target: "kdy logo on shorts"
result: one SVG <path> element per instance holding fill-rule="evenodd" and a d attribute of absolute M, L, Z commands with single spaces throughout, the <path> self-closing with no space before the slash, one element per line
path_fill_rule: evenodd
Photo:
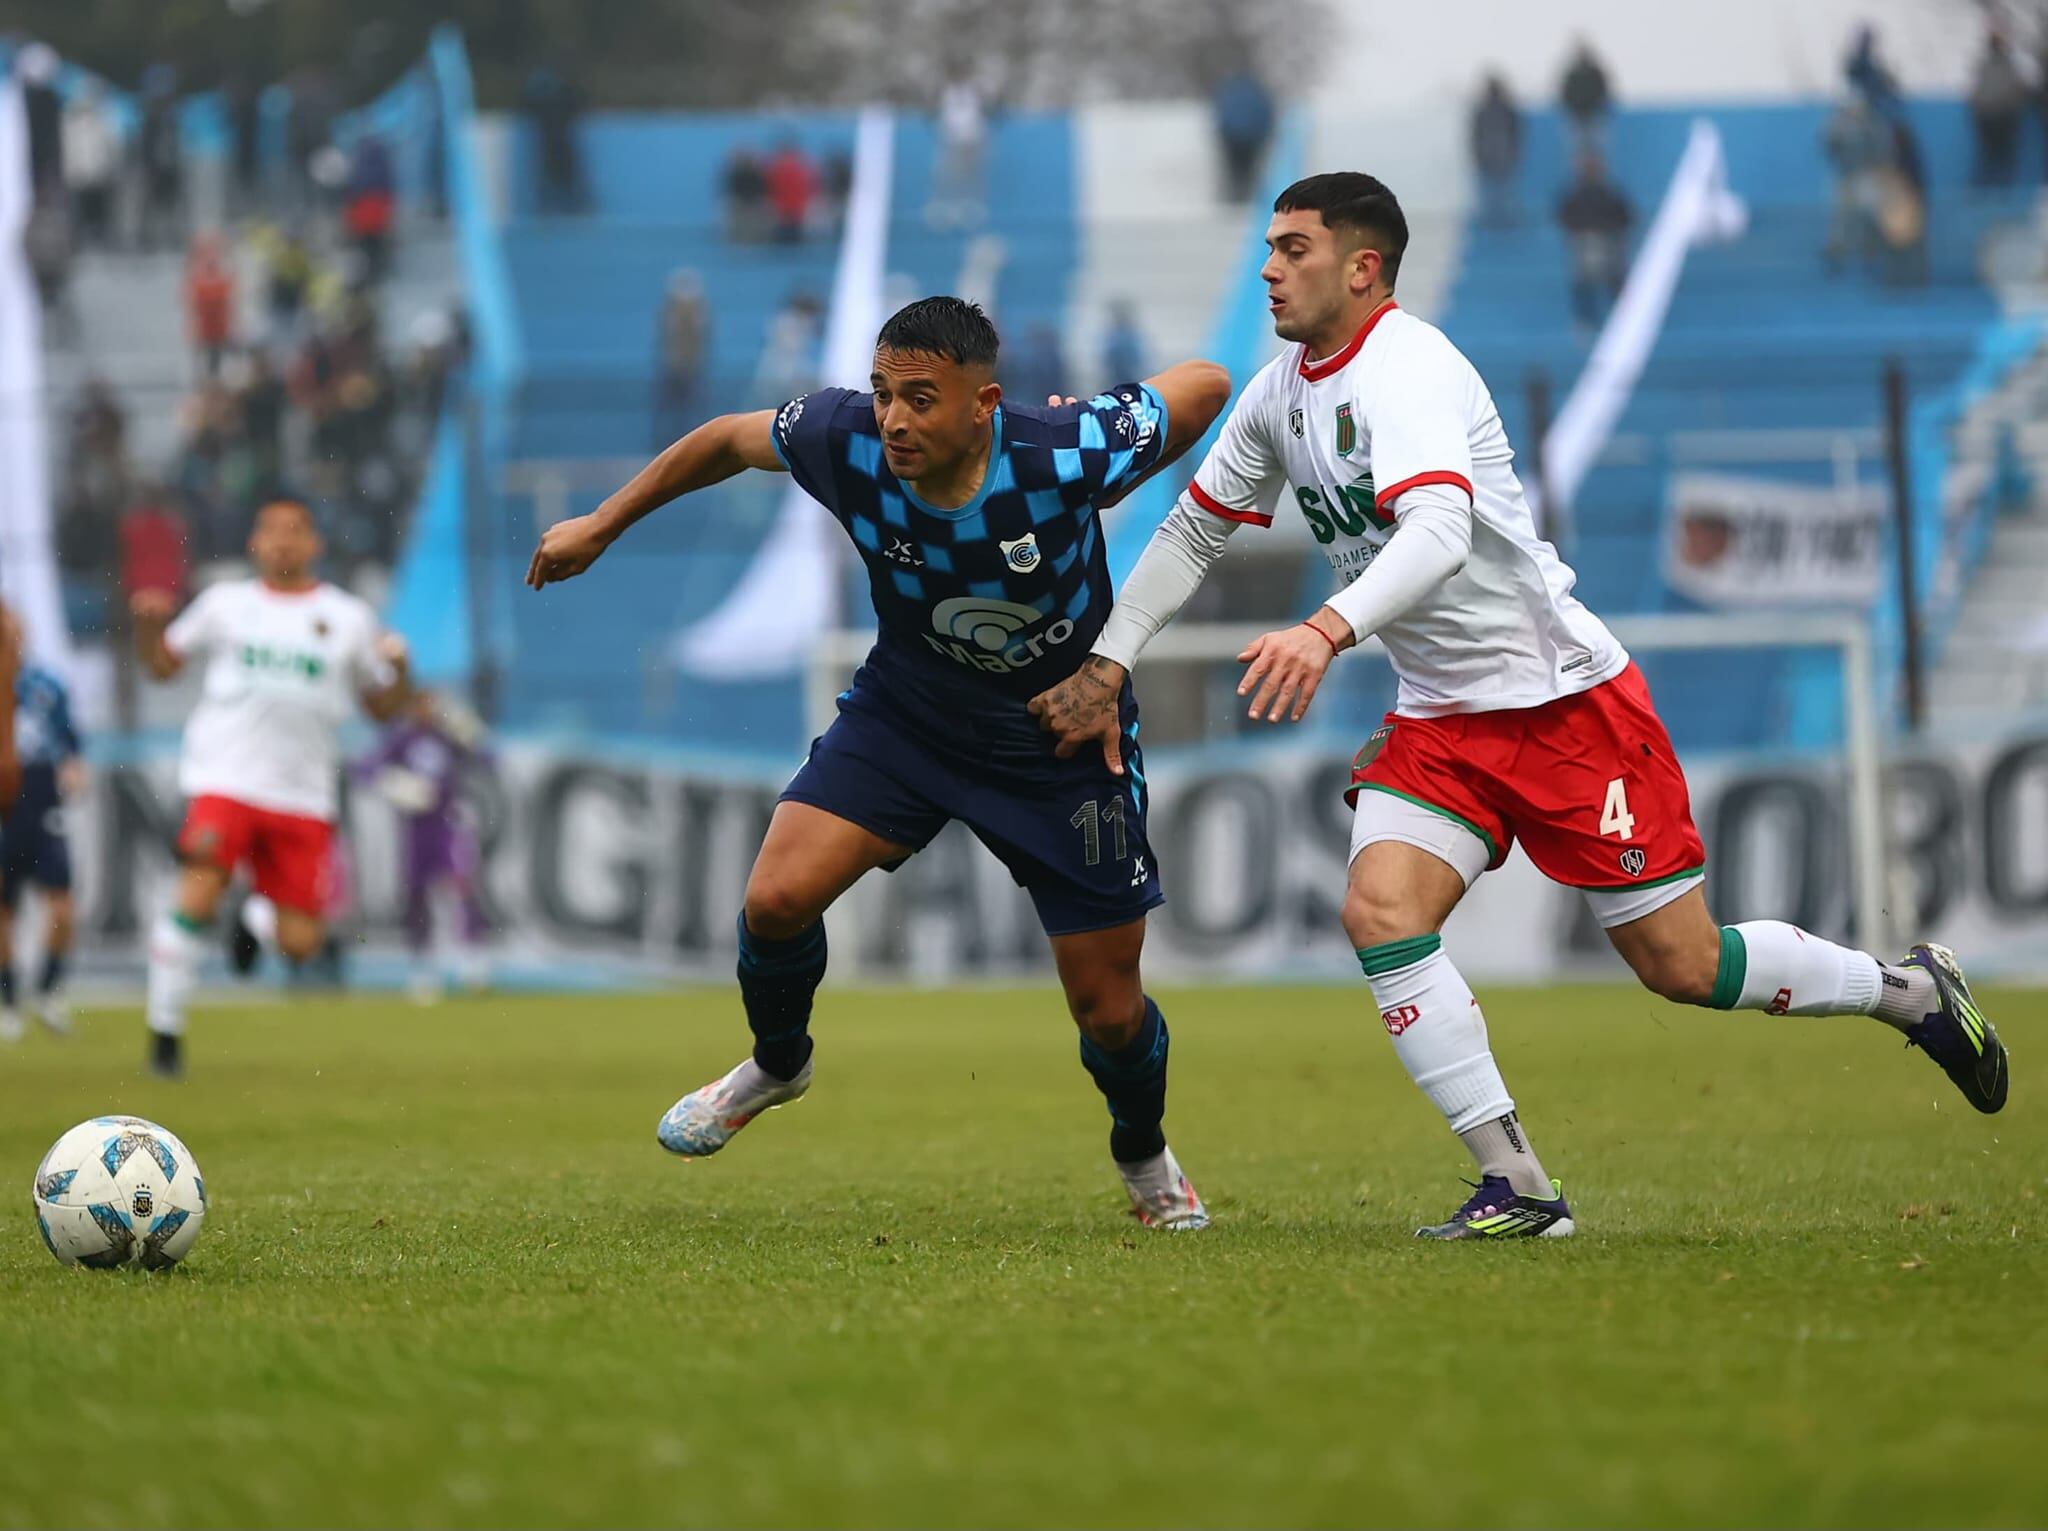
<path fill-rule="evenodd" d="M 1632 877 L 1640 877 L 1646 866 L 1646 854 L 1642 848 L 1631 848 L 1620 853 L 1619 862 L 1622 870 Z"/>

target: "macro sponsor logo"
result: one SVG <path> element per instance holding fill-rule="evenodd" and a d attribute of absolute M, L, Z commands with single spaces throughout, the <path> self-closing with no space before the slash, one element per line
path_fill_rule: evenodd
<path fill-rule="evenodd" d="M 1035 606 L 983 597 L 954 597 L 939 603 L 931 610 L 933 631 L 926 640 L 939 653 L 961 664 L 999 674 L 1025 668 L 1048 650 L 1071 639 L 1076 624 L 1064 617 L 1054 621 L 1041 632 L 1027 634 L 1026 630 L 1045 620 L 1045 614 Z"/>

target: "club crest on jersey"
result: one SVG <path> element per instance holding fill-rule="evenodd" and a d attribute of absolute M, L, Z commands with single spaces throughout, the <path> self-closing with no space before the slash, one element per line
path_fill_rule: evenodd
<path fill-rule="evenodd" d="M 1642 848 L 1631 848 L 1620 853 L 1619 862 L 1622 870 L 1632 877 L 1640 877 L 1646 866 L 1646 855 Z"/>
<path fill-rule="evenodd" d="M 1297 407 L 1290 411 L 1289 420 L 1289 426 L 1292 433 L 1297 439 L 1302 439 L 1304 435 L 1304 414 L 1302 409 Z"/>
<path fill-rule="evenodd" d="M 1356 444 L 1356 429 L 1350 401 L 1337 406 L 1335 413 L 1335 449 L 1339 456 L 1349 456 Z"/>
<path fill-rule="evenodd" d="M 1041 554 L 1035 540 L 1035 533 L 1031 533 L 1020 539 L 1013 541 L 999 541 L 1006 565 L 1015 572 L 1028 573 L 1037 567 L 1041 559 Z"/>

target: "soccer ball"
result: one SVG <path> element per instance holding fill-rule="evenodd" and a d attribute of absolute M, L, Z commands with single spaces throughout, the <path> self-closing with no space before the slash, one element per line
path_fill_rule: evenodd
<path fill-rule="evenodd" d="M 136 1116 L 113 1115 L 94 1118 L 67 1131 L 50 1149 L 36 1171 L 32 1195 L 43 1240 L 59 1262 L 101 1269 L 134 1264 L 157 1270 L 174 1264 L 190 1250 L 204 1222 L 207 1196 L 197 1164 L 183 1143 L 166 1129 Z"/>

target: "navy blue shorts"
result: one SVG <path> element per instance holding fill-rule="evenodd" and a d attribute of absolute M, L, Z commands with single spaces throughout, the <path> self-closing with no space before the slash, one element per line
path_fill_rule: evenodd
<path fill-rule="evenodd" d="M 0 905 L 10 910 L 17 907 L 24 888 L 30 884 L 44 891 L 69 891 L 72 886 L 72 868 L 61 802 L 24 797 L 0 824 Z"/>
<path fill-rule="evenodd" d="M 1133 705 L 1127 709 L 1123 747 L 1124 778 L 1112 776 L 1095 746 L 1064 762 L 1051 756 L 1049 740 L 1015 771 L 935 747 L 902 722 L 852 693 L 840 699 L 840 714 L 825 734 L 814 741 L 808 759 L 782 794 L 782 800 L 806 803 L 916 851 L 928 845 L 949 820 L 958 819 L 1000 860 L 1031 897 L 1047 936 L 1074 934 L 1128 924 L 1164 902 L 1158 868 L 1145 832 L 1147 797 Z"/>

